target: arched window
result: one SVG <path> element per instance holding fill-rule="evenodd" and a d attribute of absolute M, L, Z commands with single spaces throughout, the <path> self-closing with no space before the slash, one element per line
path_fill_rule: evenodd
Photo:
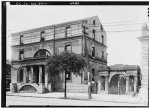
<path fill-rule="evenodd" d="M 37 51 L 34 56 L 35 57 L 43 57 L 50 56 L 50 55 L 49 51 L 45 50 L 46 49 L 42 49 L 38 51 Z"/>

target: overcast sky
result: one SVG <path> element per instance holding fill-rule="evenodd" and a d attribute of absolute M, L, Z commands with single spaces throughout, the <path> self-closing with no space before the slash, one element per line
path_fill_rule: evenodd
<path fill-rule="evenodd" d="M 54 6 L 50 5 L 44 6 L 25 6 L 11 5 L 7 5 L 7 36 L 10 36 L 11 33 L 13 33 L 21 31 L 49 25 L 56 24 L 69 21 L 76 20 L 97 15 L 102 23 L 107 34 L 107 43 L 108 49 L 107 47 L 108 57 L 108 65 L 119 64 L 130 64 L 139 65 L 140 63 L 140 43 L 137 38 L 137 37 L 141 36 L 141 27 L 143 23 L 148 21 L 147 12 L 147 10 L 148 6 L 100 6 L 102 5 L 96 6 Z M 9 60 L 11 58 L 10 47 L 11 43 L 10 42 L 10 37 L 8 37 L 7 40 L 7 56 Z"/>

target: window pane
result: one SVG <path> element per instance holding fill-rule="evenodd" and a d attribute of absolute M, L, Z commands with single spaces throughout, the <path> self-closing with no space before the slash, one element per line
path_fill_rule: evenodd
<path fill-rule="evenodd" d="M 20 44 L 23 44 L 23 36 L 21 34 L 20 39 Z"/>

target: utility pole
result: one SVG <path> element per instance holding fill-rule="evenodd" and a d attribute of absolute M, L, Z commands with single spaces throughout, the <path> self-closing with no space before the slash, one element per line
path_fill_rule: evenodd
<path fill-rule="evenodd" d="M 55 54 L 55 24 L 53 30 L 54 28 L 54 35 L 53 48 L 53 54 Z"/>
<path fill-rule="evenodd" d="M 86 39 L 88 38 L 86 38 L 88 34 L 86 31 L 87 28 L 88 30 L 88 27 L 86 27 L 87 22 L 85 19 L 83 26 L 82 24 L 83 30 L 83 43 L 84 47 L 83 52 L 84 53 L 83 56 L 85 56 L 87 59 L 88 73 L 88 99 L 92 99 L 91 90 L 91 76 L 90 67 L 89 58 L 87 44 Z"/>

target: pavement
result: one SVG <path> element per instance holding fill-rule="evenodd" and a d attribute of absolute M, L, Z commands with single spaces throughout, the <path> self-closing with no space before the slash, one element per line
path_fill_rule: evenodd
<path fill-rule="evenodd" d="M 83 100 L 99 101 L 107 102 L 120 103 L 127 103 L 140 105 L 142 104 L 144 106 L 148 106 L 148 103 L 143 102 L 140 98 L 136 97 L 136 96 L 134 97 L 130 95 L 124 95 L 108 94 L 92 94 L 92 99 L 88 99 L 88 94 L 86 93 L 67 93 L 67 98 L 65 98 L 65 99 L 72 100 L 80 100 L 85 101 Z M 41 94 L 35 93 L 14 93 L 8 92 L 7 91 L 6 96 L 12 96 L 27 97 L 45 98 L 63 99 L 64 99 L 64 94 L 64 92 L 54 92 Z"/>

